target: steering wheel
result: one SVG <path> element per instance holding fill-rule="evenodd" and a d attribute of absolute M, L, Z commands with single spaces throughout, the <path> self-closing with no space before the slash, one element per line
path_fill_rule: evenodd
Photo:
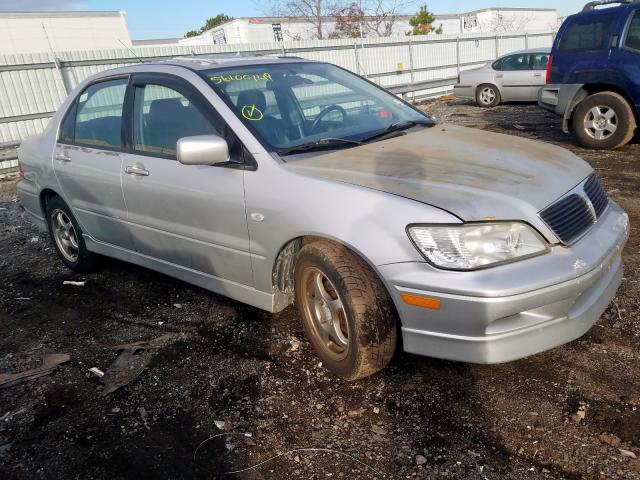
<path fill-rule="evenodd" d="M 342 107 L 338 105 L 329 105 L 322 110 L 317 116 L 313 122 L 310 129 L 310 134 L 314 134 L 320 123 L 323 118 L 329 113 L 333 111 L 338 111 L 342 116 L 342 122 L 344 123 L 347 118 L 347 114 L 346 110 Z"/>

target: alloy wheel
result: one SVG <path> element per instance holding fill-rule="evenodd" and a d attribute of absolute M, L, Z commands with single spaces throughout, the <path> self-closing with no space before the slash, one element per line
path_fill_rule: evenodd
<path fill-rule="evenodd" d="M 303 273 L 302 280 L 304 300 L 303 311 L 311 333 L 315 341 L 324 351 L 331 358 L 338 361 L 343 359 L 349 354 L 349 330 L 346 313 L 343 303 L 335 287 L 325 274 L 316 267 L 308 267 Z"/>
<path fill-rule="evenodd" d="M 616 131 L 618 127 L 618 118 L 614 109 L 607 106 L 596 106 L 588 111 L 584 121 L 584 128 L 586 133 L 592 138 L 598 140 L 605 140 L 612 136 Z"/>
<path fill-rule="evenodd" d="M 494 89 L 490 87 L 485 87 L 480 93 L 480 99 L 483 104 L 489 105 L 494 101 L 496 97 L 496 93 Z"/>
<path fill-rule="evenodd" d="M 79 250 L 78 238 L 73 224 L 67 214 L 63 210 L 57 209 L 52 212 L 52 233 L 57 246 L 60 252 L 67 261 L 74 263 L 78 260 Z"/>

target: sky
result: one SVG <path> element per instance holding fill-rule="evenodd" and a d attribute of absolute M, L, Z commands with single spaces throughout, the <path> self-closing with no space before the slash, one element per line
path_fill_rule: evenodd
<path fill-rule="evenodd" d="M 235 0 L 230 2 L 197 0 L 25 0 L 0 0 L 0 11 L 63 10 L 92 10 L 96 11 L 115 10 L 125 11 L 128 27 L 133 39 L 182 37 L 189 30 L 197 30 L 207 19 L 220 13 L 235 17 L 263 16 L 268 14 L 267 8 L 268 0 Z M 562 15 L 578 12 L 588 0 L 565 0 L 558 6 L 558 0 L 417 0 L 414 10 L 418 10 L 418 5 L 426 3 L 430 11 L 437 14 L 457 13 L 491 7 L 515 7 L 558 8 Z M 404 13 L 415 13 L 411 10 Z"/>

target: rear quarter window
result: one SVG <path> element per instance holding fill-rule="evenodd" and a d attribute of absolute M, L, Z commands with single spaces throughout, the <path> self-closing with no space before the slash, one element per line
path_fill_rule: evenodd
<path fill-rule="evenodd" d="M 636 11 L 630 23 L 625 41 L 625 47 L 635 50 L 640 50 L 640 11 Z"/>
<path fill-rule="evenodd" d="M 607 47 L 612 25 L 613 25 L 616 16 L 612 14 L 604 14 L 602 15 L 575 18 L 567 28 L 562 36 L 559 47 L 559 51 L 572 52 L 597 51 Z"/>

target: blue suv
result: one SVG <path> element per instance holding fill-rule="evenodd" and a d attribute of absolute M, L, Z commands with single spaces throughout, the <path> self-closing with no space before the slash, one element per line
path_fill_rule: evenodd
<path fill-rule="evenodd" d="M 564 117 L 563 129 L 567 134 L 572 131 L 582 146 L 595 149 L 612 149 L 621 147 L 632 141 L 640 116 L 640 0 L 626 0 L 620 1 L 602 0 L 588 3 L 580 13 L 568 17 L 561 27 L 555 40 L 547 70 L 547 85 L 540 90 L 539 105 Z"/>

